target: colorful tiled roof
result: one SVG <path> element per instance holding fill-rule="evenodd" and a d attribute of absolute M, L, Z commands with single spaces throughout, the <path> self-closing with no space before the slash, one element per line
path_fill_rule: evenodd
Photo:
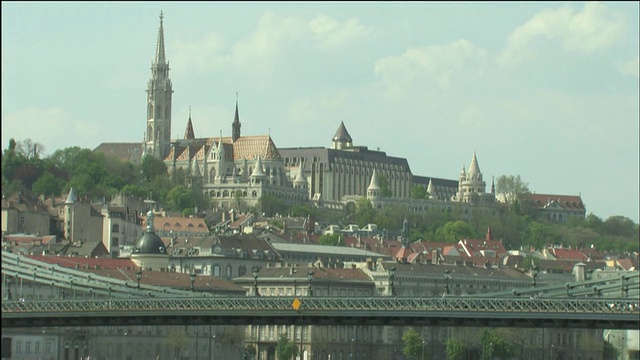
<path fill-rule="evenodd" d="M 531 194 L 530 197 L 533 207 L 540 209 L 546 208 L 548 206 L 553 203 L 555 203 L 567 210 L 585 210 L 585 207 L 580 196 L 562 195 L 540 194 Z"/>

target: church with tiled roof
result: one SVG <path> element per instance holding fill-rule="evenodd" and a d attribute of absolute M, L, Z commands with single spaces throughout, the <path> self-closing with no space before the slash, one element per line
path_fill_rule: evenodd
<path fill-rule="evenodd" d="M 191 184 L 198 183 L 216 206 L 231 208 L 238 205 L 241 199 L 248 207 L 257 204 L 258 199 L 264 195 L 270 195 L 284 203 L 302 203 L 308 199 L 306 184 L 299 183 L 294 187 L 294 174 L 289 177 L 285 171 L 284 164 L 276 146 L 270 135 L 242 136 L 237 100 L 236 98 L 235 116 L 231 125 L 231 136 L 223 137 L 223 131 L 216 137 L 197 137 L 190 109 L 183 139 L 171 139 L 172 84 L 169 75 L 169 63 L 165 56 L 163 17 L 161 13 L 157 41 L 155 58 L 152 64 L 152 75 L 147 88 L 147 128 L 143 144 L 144 151 L 142 156 L 151 156 L 163 160 L 170 174 L 182 171 Z"/>

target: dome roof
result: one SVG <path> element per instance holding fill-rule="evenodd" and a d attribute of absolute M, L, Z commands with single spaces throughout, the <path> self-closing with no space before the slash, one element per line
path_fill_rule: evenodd
<path fill-rule="evenodd" d="M 147 224 L 145 233 L 140 237 L 135 246 L 133 253 L 138 254 L 166 254 L 166 248 L 163 242 L 159 236 L 155 233 L 153 227 L 154 219 L 153 212 L 149 211 L 147 214 Z"/>
<path fill-rule="evenodd" d="M 145 232 L 140 238 L 137 242 L 133 252 L 139 254 L 166 254 L 166 250 L 165 246 L 160 237 L 156 234 L 152 232 Z"/>

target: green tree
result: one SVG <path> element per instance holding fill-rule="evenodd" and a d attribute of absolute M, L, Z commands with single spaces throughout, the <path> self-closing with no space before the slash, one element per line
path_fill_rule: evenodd
<path fill-rule="evenodd" d="M 465 349 L 464 344 L 460 341 L 454 338 L 448 338 L 445 343 L 446 351 L 446 360 L 462 360 L 464 355 Z"/>
<path fill-rule="evenodd" d="M 263 214 L 268 217 L 272 217 L 277 214 L 283 214 L 287 213 L 287 207 L 279 201 L 275 196 L 263 194 L 258 201 L 258 207 Z"/>
<path fill-rule="evenodd" d="M 155 158 L 155 157 L 147 155 L 148 156 L 144 156 L 141 162 L 141 170 L 143 177 L 146 181 L 152 181 L 155 177 L 167 175 L 167 170 L 166 166 L 163 161 Z M 178 184 L 183 186 L 184 183 Z"/>
<path fill-rule="evenodd" d="M 450 243 L 455 243 L 459 240 L 465 238 L 475 239 L 479 237 L 476 231 L 466 222 L 459 220 L 456 221 L 448 222 L 442 227 L 437 230 L 435 236 L 438 241 Z"/>
<path fill-rule="evenodd" d="M 47 195 L 45 196 L 54 195 L 60 195 L 64 182 L 50 173 L 46 172 L 41 176 L 37 180 L 32 187 L 32 192 L 37 195 Z"/>
<path fill-rule="evenodd" d="M 182 331 L 175 331 L 167 334 L 166 339 L 166 343 L 174 347 L 174 355 L 176 359 L 182 359 L 182 350 L 188 347 L 189 339 L 186 333 Z"/>
<path fill-rule="evenodd" d="M 375 211 L 370 201 L 365 197 L 359 197 L 356 201 L 356 210 L 353 218 L 357 225 L 361 228 L 374 221 Z"/>
<path fill-rule="evenodd" d="M 335 233 L 333 234 L 329 234 L 321 235 L 318 239 L 318 244 L 323 245 L 337 246 L 341 244 L 340 243 L 341 237 L 339 233 Z"/>
<path fill-rule="evenodd" d="M 191 191 L 182 185 L 179 185 L 172 188 L 167 194 L 167 203 L 171 208 L 175 210 L 182 211 L 186 209 L 195 207 L 195 203 Z"/>
<path fill-rule="evenodd" d="M 392 191 L 389 188 L 389 182 L 387 178 L 382 174 L 378 174 L 377 176 L 378 180 L 378 184 L 380 188 L 380 195 L 383 197 L 392 197 L 393 195 Z"/>
<path fill-rule="evenodd" d="M 494 358 L 499 358 L 504 359 L 509 358 L 512 354 L 512 347 L 504 338 L 500 336 L 496 330 L 490 329 L 484 329 L 482 333 L 481 340 L 482 347 L 483 353 L 482 360 L 490 360 Z"/>
<path fill-rule="evenodd" d="M 409 359 L 414 359 L 419 360 L 422 354 L 422 343 L 423 341 L 417 331 L 413 328 L 408 328 L 402 336 L 402 340 L 404 345 L 402 352 L 405 357 Z"/>
<path fill-rule="evenodd" d="M 289 340 L 285 334 L 282 334 L 279 339 L 277 343 L 276 349 L 276 353 L 279 360 L 290 360 L 298 355 L 299 351 L 297 346 Z"/>
<path fill-rule="evenodd" d="M 555 243 L 555 238 L 553 235 L 551 226 L 539 222 L 533 221 L 528 224 L 528 225 L 525 237 L 525 243 L 537 249 L 542 249 L 546 245 Z"/>
<path fill-rule="evenodd" d="M 531 194 L 527 183 L 522 181 L 520 175 L 514 176 L 501 175 L 496 180 L 496 196 L 503 199 L 506 203 L 510 205 L 513 210 L 520 214 L 525 213 L 525 206 L 529 199 L 530 194 Z"/>
<path fill-rule="evenodd" d="M 422 185 L 416 184 L 415 183 L 412 187 L 411 194 L 411 198 L 416 199 L 428 199 L 430 194 L 427 191 L 426 187 Z"/>
<path fill-rule="evenodd" d="M 140 198 L 144 199 L 148 196 L 148 192 L 142 187 L 136 184 L 126 184 L 121 190 L 122 193 L 126 195 L 131 195 Z"/>
<path fill-rule="evenodd" d="M 249 344 L 245 346 L 243 350 L 243 360 L 245 360 L 254 359 L 257 353 L 255 346 Z"/>
<path fill-rule="evenodd" d="M 603 360 L 617 360 L 618 358 L 619 353 L 615 346 L 614 346 L 610 343 L 604 340 L 603 345 Z"/>

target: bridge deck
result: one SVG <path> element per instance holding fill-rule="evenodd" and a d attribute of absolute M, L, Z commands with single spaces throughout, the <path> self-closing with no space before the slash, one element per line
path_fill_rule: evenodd
<path fill-rule="evenodd" d="M 220 297 L 216 298 L 167 298 L 91 299 L 47 301 L 2 301 L 2 327 L 35 326 L 72 326 L 186 324 L 305 324 L 327 325 L 348 324 L 373 325 L 435 325 L 460 326 L 537 327 L 598 328 L 637 329 L 640 324 L 639 300 L 630 298 L 608 299 L 580 298 L 568 299 L 480 298 L 458 297 L 429 298 L 387 297 L 314 297 L 298 298 L 302 305 L 294 311 L 294 297 Z"/>

